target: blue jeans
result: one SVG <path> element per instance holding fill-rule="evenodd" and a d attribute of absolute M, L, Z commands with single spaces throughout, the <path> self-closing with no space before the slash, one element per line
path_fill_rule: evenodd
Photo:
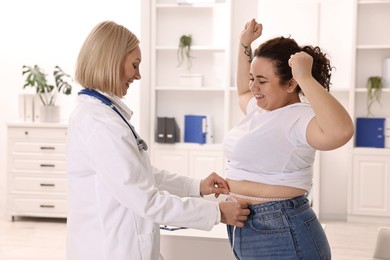
<path fill-rule="evenodd" d="M 326 260 L 331 259 L 331 251 L 325 233 L 314 212 L 310 206 L 305 196 L 301 196 L 292 199 L 270 202 L 249 206 L 251 213 L 243 228 L 234 227 L 229 225 L 227 226 L 230 243 L 233 246 L 233 230 L 234 232 L 234 246 L 233 250 L 236 258 L 240 260 L 276 260 L 281 259 L 285 260 L 290 259 Z"/>

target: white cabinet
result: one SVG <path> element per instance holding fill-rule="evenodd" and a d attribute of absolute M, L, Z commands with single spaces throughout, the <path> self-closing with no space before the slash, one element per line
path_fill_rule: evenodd
<path fill-rule="evenodd" d="M 65 125 L 51 124 L 32 124 L 16 123 L 14 124 L 8 124 L 7 131 L 8 146 L 7 151 L 7 213 L 13 220 L 15 216 L 63 217 L 66 217 L 66 152 L 65 148 L 66 134 L 67 129 Z"/>
<path fill-rule="evenodd" d="M 359 219 L 367 221 L 367 219 L 381 220 L 390 223 L 390 150 L 386 149 L 381 149 L 355 148 L 353 158 L 353 173 L 351 183 L 352 184 L 351 205 L 349 219 L 354 220 Z"/>
<path fill-rule="evenodd" d="M 193 150 L 189 152 L 189 176 L 196 178 L 204 178 L 208 176 L 213 171 L 219 174 L 223 174 L 223 156 L 219 149 L 214 151 L 212 150 L 205 151 Z"/>
<path fill-rule="evenodd" d="M 207 177 L 213 171 L 221 175 L 223 174 L 223 164 L 224 166 L 223 155 L 219 145 L 212 145 L 204 150 L 202 146 L 196 145 L 183 146 L 179 145 L 157 145 L 153 151 L 153 156 L 154 166 L 160 169 L 165 169 L 172 172 L 200 179 Z"/>
<path fill-rule="evenodd" d="M 161 253 L 165 260 L 188 260 L 211 259 L 217 260 L 221 259 L 226 260 L 231 260 L 235 259 L 229 243 L 225 224 L 220 224 L 213 227 L 212 231 L 206 231 L 191 229 L 184 229 L 173 231 L 161 230 Z"/>
<path fill-rule="evenodd" d="M 188 175 L 188 152 L 184 150 L 173 150 L 168 147 L 166 148 L 156 148 L 152 151 L 153 153 L 152 159 L 153 161 L 154 166 L 160 169 L 165 169 L 174 173 L 178 173 L 184 175 Z"/>

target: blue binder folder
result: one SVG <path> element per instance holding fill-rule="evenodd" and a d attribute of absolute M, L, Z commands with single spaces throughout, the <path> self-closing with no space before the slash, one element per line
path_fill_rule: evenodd
<path fill-rule="evenodd" d="M 367 147 L 384 148 L 385 145 L 384 140 L 385 140 L 384 135 L 384 130 L 385 118 L 357 118 L 356 125 L 356 147 Z"/>
<path fill-rule="evenodd" d="M 185 115 L 185 121 L 184 142 L 193 143 L 197 143 L 202 144 L 206 143 L 206 116 L 202 115 Z"/>

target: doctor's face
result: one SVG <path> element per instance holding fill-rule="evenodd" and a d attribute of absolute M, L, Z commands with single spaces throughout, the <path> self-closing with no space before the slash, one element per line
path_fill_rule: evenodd
<path fill-rule="evenodd" d="M 139 68 L 141 60 L 141 52 L 139 46 L 138 46 L 133 50 L 125 57 L 123 65 L 122 91 L 124 97 L 125 96 L 130 85 L 134 80 L 138 80 L 141 79 Z"/>

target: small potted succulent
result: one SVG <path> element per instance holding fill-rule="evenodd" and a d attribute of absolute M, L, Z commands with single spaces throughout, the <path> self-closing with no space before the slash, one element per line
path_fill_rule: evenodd
<path fill-rule="evenodd" d="M 380 103 L 383 85 L 382 82 L 382 77 L 378 76 L 372 76 L 368 78 L 367 83 L 367 108 L 368 116 L 373 115 L 371 111 L 371 106 L 376 102 Z"/>
<path fill-rule="evenodd" d="M 189 71 L 191 69 L 192 65 L 191 49 L 192 41 L 192 36 L 190 35 L 182 35 L 179 40 L 179 45 L 177 53 L 178 65 L 179 68 L 184 62 L 186 62 L 187 68 Z"/>
<path fill-rule="evenodd" d="M 182 66 L 185 62 L 186 63 L 186 67 L 187 73 L 185 74 L 181 74 L 180 77 L 180 86 L 196 87 L 200 87 L 202 84 L 202 75 L 200 74 L 194 74 L 190 73 L 192 66 L 192 62 L 193 56 L 191 56 L 192 36 L 192 35 L 188 34 L 190 35 L 182 35 L 179 40 L 179 44 L 177 54 L 178 63 L 178 67 Z"/>
<path fill-rule="evenodd" d="M 36 93 L 41 101 L 40 118 L 41 122 L 58 122 L 60 118 L 60 108 L 56 104 L 56 99 L 58 94 L 61 93 L 67 95 L 71 94 L 72 86 L 68 81 L 73 81 L 70 75 L 65 73 L 59 66 L 55 66 L 53 73 L 54 80 L 54 84 L 49 84 L 46 75 L 42 69 L 37 65 L 32 66 L 28 66 L 24 65 L 22 68 L 22 75 L 25 76 L 25 83 L 23 88 L 32 87 L 36 89 Z"/>

